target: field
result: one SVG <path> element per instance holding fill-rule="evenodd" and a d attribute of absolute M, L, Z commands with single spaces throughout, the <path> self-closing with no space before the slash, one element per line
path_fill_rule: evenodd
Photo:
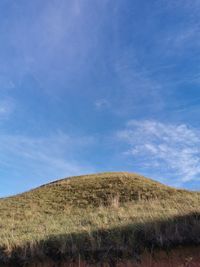
<path fill-rule="evenodd" d="M 176 189 L 166 186 L 137 174 L 121 172 L 122 173 L 106 173 L 66 178 L 40 187 L 22 194 L 0 200 L 0 263 L 15 263 L 16 266 L 38 261 L 42 262 L 46 260 L 63 261 L 69 262 L 80 258 L 89 262 L 113 262 L 128 258 L 133 258 L 137 261 L 144 250 L 164 249 L 168 250 L 178 246 L 198 245 L 200 241 L 200 193 Z"/>

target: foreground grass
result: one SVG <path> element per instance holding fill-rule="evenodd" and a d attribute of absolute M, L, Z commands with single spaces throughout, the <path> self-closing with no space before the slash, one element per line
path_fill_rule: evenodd
<path fill-rule="evenodd" d="M 34 260 L 44 260 L 49 257 L 60 260 L 61 258 L 74 259 L 79 255 L 84 258 L 100 258 L 115 254 L 127 256 L 146 247 L 168 247 L 176 245 L 199 244 L 200 240 L 200 193 L 174 189 L 135 174 L 123 173 L 105 173 L 94 175 L 75 177 L 58 181 L 17 196 L 0 200 L 0 262 L 18 261 L 23 262 Z"/>

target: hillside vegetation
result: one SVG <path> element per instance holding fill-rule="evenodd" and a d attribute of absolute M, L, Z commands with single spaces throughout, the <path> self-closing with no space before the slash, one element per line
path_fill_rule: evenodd
<path fill-rule="evenodd" d="M 56 261 L 65 260 L 75 260 L 79 257 L 88 260 L 98 261 L 102 260 L 127 257 L 140 254 L 142 250 L 157 247 L 163 247 L 168 248 L 179 245 L 200 244 L 200 193 L 174 189 L 137 174 L 121 172 L 122 173 L 106 173 L 73 177 L 62 179 L 16 196 L 0 199 L 0 263 L 13 262 L 19 265 L 32 261 L 43 261 L 50 258 Z"/>

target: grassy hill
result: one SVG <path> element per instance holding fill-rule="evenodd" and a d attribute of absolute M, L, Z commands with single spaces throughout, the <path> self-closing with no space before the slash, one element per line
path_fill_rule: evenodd
<path fill-rule="evenodd" d="M 179 245 L 200 244 L 200 193 L 174 189 L 137 174 L 121 172 L 122 173 L 106 173 L 91 175 L 72 177 L 56 181 L 22 194 L 0 200 L 0 263 L 13 262 L 18 265 L 33 261 L 43 261 L 50 258 L 56 261 L 65 260 L 74 260 L 78 257 L 88 260 L 98 261 L 104 259 L 130 257 L 134 254 L 140 254 L 142 250 L 157 247 L 163 247 L 168 248 Z"/>

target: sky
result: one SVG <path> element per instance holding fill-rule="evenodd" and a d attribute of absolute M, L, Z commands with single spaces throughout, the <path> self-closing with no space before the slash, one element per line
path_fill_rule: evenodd
<path fill-rule="evenodd" d="M 136 172 L 172 186 L 196 190 L 200 190 L 200 48 L 200 0 L 122 0 L 48 0 L 20 1 L 0 0 L 0 197 L 16 194 L 57 179 L 74 175 L 111 171 L 123 171 Z"/>

